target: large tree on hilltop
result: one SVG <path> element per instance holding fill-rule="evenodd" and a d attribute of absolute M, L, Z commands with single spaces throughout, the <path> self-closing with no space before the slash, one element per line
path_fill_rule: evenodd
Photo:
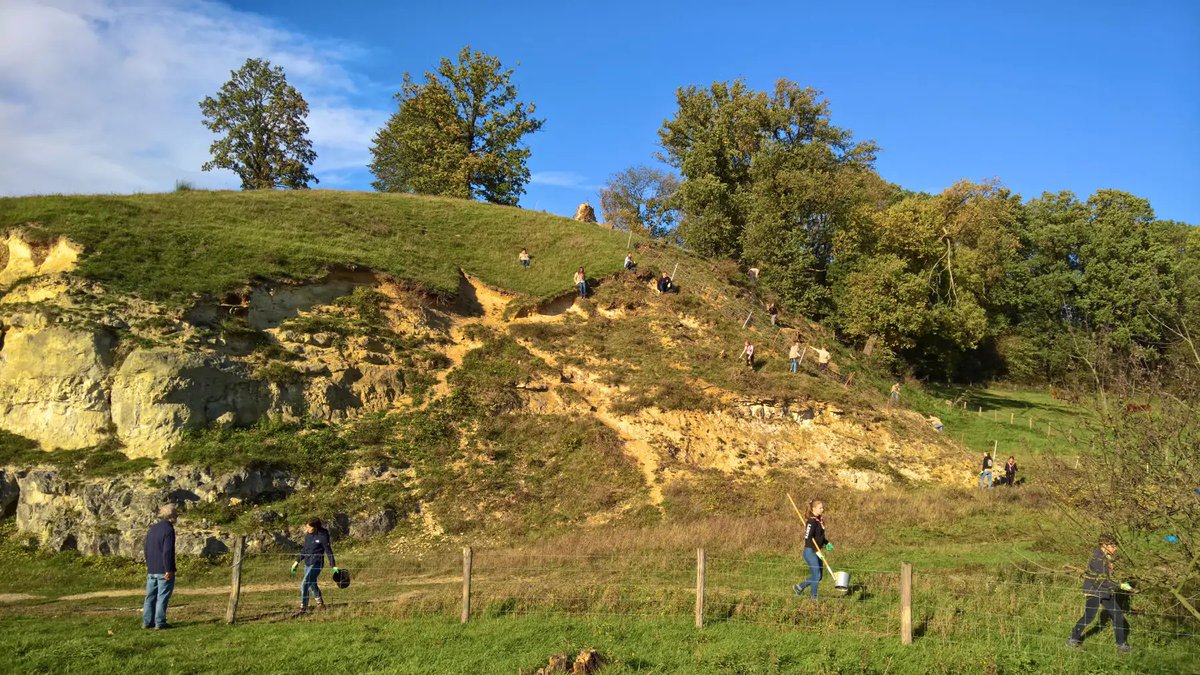
<path fill-rule="evenodd" d="M 308 182 L 319 182 L 308 169 L 317 157 L 307 136 L 309 130 L 305 120 L 310 109 L 301 94 L 287 82 L 283 69 L 266 60 L 250 58 L 240 69 L 231 72 L 231 79 L 224 84 L 215 97 L 207 97 L 199 103 L 205 127 L 221 136 L 209 146 L 212 159 L 201 166 L 205 172 L 217 168 L 232 170 L 240 177 L 243 189 L 308 188 Z"/>
<path fill-rule="evenodd" d="M 406 72 L 401 92 L 397 93 L 398 109 L 373 139 L 371 170 L 376 178 L 372 185 L 377 191 L 408 192 L 466 198 L 480 198 L 493 203 L 515 205 L 531 176 L 526 164 L 531 152 L 523 143 L 523 137 L 540 129 L 545 121 L 534 117 L 535 105 L 517 100 L 517 88 L 511 81 L 513 69 L 503 69 L 499 59 L 464 47 L 455 62 L 443 57 L 436 72 L 426 72 L 423 82 L 417 82 Z"/>
<path fill-rule="evenodd" d="M 663 237 L 673 231 L 678 217 L 678 211 L 672 204 L 674 194 L 678 188 L 678 178 L 670 172 L 645 166 L 635 166 L 613 174 L 604 188 L 600 192 L 604 221 L 615 229 L 628 230 L 653 237 Z"/>
<path fill-rule="evenodd" d="M 849 131 L 830 124 L 829 106 L 818 91 L 781 79 L 771 92 L 752 91 L 742 80 L 715 83 L 708 88 L 688 87 L 677 91 L 678 112 L 659 132 L 666 160 L 681 171 L 684 179 L 675 198 L 684 215 L 679 231 L 690 247 L 705 255 L 731 256 L 762 267 L 762 283 L 802 310 L 818 316 L 831 309 L 825 276 L 832 249 L 833 235 L 850 214 L 863 202 L 881 203 L 892 189 L 871 170 L 877 148 L 873 142 L 856 142 Z"/>

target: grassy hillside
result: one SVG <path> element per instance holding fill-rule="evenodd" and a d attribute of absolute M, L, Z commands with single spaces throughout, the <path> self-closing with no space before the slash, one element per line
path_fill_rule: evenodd
<path fill-rule="evenodd" d="M 607 230 L 548 214 L 461 200 L 403 195 L 319 190 L 315 191 L 189 192 L 119 196 L 44 196 L 0 199 L 0 231 L 30 223 L 42 237 L 66 236 L 86 248 L 78 273 L 117 290 L 176 303 L 187 302 L 193 295 L 218 293 L 239 288 L 254 279 L 306 279 L 318 277 L 332 265 L 356 265 L 418 283 L 436 292 L 451 294 L 457 289 L 459 267 L 494 286 L 541 298 L 571 288 L 572 273 L 581 265 L 594 277 L 620 270 L 627 241 Z M 527 248 L 534 261 L 528 270 L 520 268 L 516 259 L 521 248 Z"/>

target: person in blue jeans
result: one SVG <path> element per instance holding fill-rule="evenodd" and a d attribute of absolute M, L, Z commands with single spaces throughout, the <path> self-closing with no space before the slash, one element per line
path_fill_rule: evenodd
<path fill-rule="evenodd" d="M 587 298 L 587 288 L 586 275 L 583 267 L 579 267 L 574 276 L 574 283 L 577 289 L 580 298 Z"/>
<path fill-rule="evenodd" d="M 989 452 L 985 452 L 982 460 L 979 481 L 979 487 L 984 490 L 986 481 L 986 489 L 992 488 L 992 475 L 993 461 Z"/>
<path fill-rule="evenodd" d="M 816 600 L 819 582 L 823 579 L 822 565 L 824 557 L 823 551 L 833 551 L 833 545 L 826 538 L 823 520 L 824 504 L 819 500 L 811 500 L 808 505 L 806 516 L 806 526 L 803 556 L 810 572 L 810 578 L 801 583 L 797 584 L 793 587 L 795 595 L 802 595 L 807 588 L 811 599 Z"/>
<path fill-rule="evenodd" d="M 175 531 L 173 525 L 177 518 L 176 507 L 172 504 L 167 504 L 160 507 L 158 514 L 161 518 L 149 529 L 144 545 L 144 555 L 147 566 L 147 583 L 142 615 L 143 628 L 160 630 L 170 628 L 166 620 L 168 603 L 173 592 L 176 571 L 175 548 Z"/>
<path fill-rule="evenodd" d="M 327 555 L 333 574 L 337 574 L 339 570 L 336 564 L 330 541 L 330 534 L 318 518 L 311 518 L 305 526 L 306 537 L 301 550 L 291 568 L 292 574 L 303 563 L 303 574 L 300 587 L 300 607 L 294 616 L 300 616 L 307 613 L 310 596 L 315 599 L 318 608 L 325 609 L 325 604 L 316 580 L 323 568 L 323 558 Z"/>

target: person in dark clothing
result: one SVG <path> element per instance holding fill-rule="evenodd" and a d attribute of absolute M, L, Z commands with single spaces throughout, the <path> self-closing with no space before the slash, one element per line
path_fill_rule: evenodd
<path fill-rule="evenodd" d="M 1010 456 L 1007 460 L 1004 466 L 1005 482 L 1008 487 L 1012 487 L 1015 482 L 1015 477 L 1018 470 L 1017 464 L 1014 456 Z"/>
<path fill-rule="evenodd" d="M 985 488 L 990 489 L 992 486 L 992 475 L 993 461 L 990 452 L 985 452 L 982 460 L 979 478 L 979 488 Z"/>
<path fill-rule="evenodd" d="M 301 550 L 291 568 L 292 574 L 303 563 L 303 575 L 300 588 L 300 607 L 295 616 L 307 614 L 310 594 L 315 600 L 318 608 L 324 609 L 325 605 L 316 580 L 323 568 L 323 558 L 327 556 L 334 575 L 339 572 L 331 546 L 329 533 L 318 518 L 311 518 L 305 526 L 306 536 Z"/>
<path fill-rule="evenodd" d="M 1115 540 L 1109 537 L 1102 537 L 1092 556 L 1084 576 L 1083 589 L 1086 598 L 1084 613 L 1075 626 L 1067 642 L 1068 647 L 1078 648 L 1082 643 L 1084 630 L 1095 618 L 1101 607 L 1108 612 L 1113 622 L 1116 643 L 1118 651 L 1127 653 L 1132 650 L 1127 641 L 1127 625 L 1124 618 L 1124 613 L 1116 598 L 1117 590 L 1129 591 L 1133 588 L 1126 582 L 1118 583 L 1112 579 L 1113 565 L 1113 558 L 1118 548 Z"/>
<path fill-rule="evenodd" d="M 175 531 L 173 525 L 177 518 L 176 507 L 172 504 L 165 504 L 158 510 L 160 520 L 152 525 L 148 532 L 144 545 L 144 555 L 147 566 L 147 583 L 142 615 L 143 628 L 160 630 L 169 628 L 166 619 L 167 607 L 174 588 L 176 570 L 175 547 Z"/>
<path fill-rule="evenodd" d="M 771 325 L 775 326 L 778 322 L 779 311 L 776 303 L 772 301 L 768 304 L 767 309 L 770 319 Z"/>
<path fill-rule="evenodd" d="M 833 551 L 833 545 L 826 538 L 823 520 L 824 504 L 819 500 L 813 500 L 809 502 L 805 518 L 806 522 L 805 539 L 803 551 L 803 557 L 809 568 L 810 576 L 807 580 L 794 586 L 793 590 L 796 595 L 802 595 L 805 589 L 809 590 L 810 598 L 814 600 L 817 598 L 818 585 L 823 576 L 822 564 L 824 557 L 823 551 Z"/>
<path fill-rule="evenodd" d="M 673 279 L 664 271 L 659 279 L 657 283 L 657 288 L 658 292 L 663 294 L 671 292 L 674 288 Z"/>

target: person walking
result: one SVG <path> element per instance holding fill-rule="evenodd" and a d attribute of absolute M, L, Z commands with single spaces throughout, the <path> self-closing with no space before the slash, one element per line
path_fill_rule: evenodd
<path fill-rule="evenodd" d="M 901 383 L 897 382 L 892 385 L 889 396 L 887 408 L 890 409 L 894 407 L 898 407 L 900 402 L 900 395 Z"/>
<path fill-rule="evenodd" d="M 1082 644 L 1084 630 L 1095 618 L 1101 607 L 1110 615 L 1113 623 L 1117 650 L 1126 654 L 1132 650 L 1127 641 L 1127 626 L 1121 606 L 1116 597 L 1117 590 L 1132 591 L 1132 586 L 1127 582 L 1116 583 L 1112 577 L 1114 557 L 1118 549 L 1117 542 L 1111 537 L 1105 536 L 1100 539 L 1098 547 L 1094 552 L 1084 575 L 1083 588 L 1085 599 L 1085 606 L 1083 616 L 1076 624 L 1067 642 L 1068 647 L 1077 648 Z"/>
<path fill-rule="evenodd" d="M 824 558 L 824 551 L 833 551 L 833 545 L 827 540 L 823 518 L 824 506 L 821 500 L 811 500 L 807 506 L 805 518 L 806 524 L 803 557 L 809 569 L 810 575 L 808 579 L 793 586 L 794 595 L 802 595 L 807 588 L 812 600 L 817 600 L 818 586 L 823 577 L 822 565 Z"/>
<path fill-rule="evenodd" d="M 323 568 L 323 559 L 326 555 L 334 575 L 339 573 L 331 546 L 329 532 L 323 525 L 320 519 L 313 517 L 305 526 L 306 536 L 300 553 L 290 568 L 293 575 L 303 562 L 303 573 L 300 589 L 300 607 L 293 616 L 301 616 L 307 613 L 310 594 L 315 599 L 317 607 L 321 609 L 326 607 L 316 580 Z"/>
<path fill-rule="evenodd" d="M 519 261 L 522 266 L 526 268 L 530 267 L 530 257 L 526 249 L 522 248 L 519 254 Z"/>
<path fill-rule="evenodd" d="M 982 490 L 985 486 L 985 478 L 986 480 L 986 489 L 992 488 L 992 473 L 993 461 L 990 452 L 985 452 L 983 456 L 979 478 L 979 486 Z"/>
<path fill-rule="evenodd" d="M 173 524 L 177 521 L 177 511 L 174 504 L 164 504 L 158 510 L 159 521 L 150 526 L 144 545 L 144 555 L 147 567 L 146 593 L 142 613 L 143 628 L 161 630 L 171 628 L 166 619 L 168 603 L 173 593 L 176 571 L 175 544 L 175 532 Z"/>
<path fill-rule="evenodd" d="M 1011 487 L 1015 484 L 1015 477 L 1018 470 L 1017 464 L 1014 456 L 1010 456 L 1007 460 L 1004 466 L 1005 480 L 1006 486 Z"/>
<path fill-rule="evenodd" d="M 800 361 L 802 348 L 799 339 L 795 339 L 789 349 L 790 368 L 790 372 L 794 374 L 798 372 L 799 363 Z"/>
<path fill-rule="evenodd" d="M 579 267 L 574 276 L 574 283 L 578 291 L 580 298 L 587 298 L 587 286 L 586 275 L 583 267 Z"/>
<path fill-rule="evenodd" d="M 745 362 L 748 367 L 753 368 L 754 364 L 754 345 L 748 339 L 744 344 L 744 349 L 740 356 L 744 358 Z"/>

